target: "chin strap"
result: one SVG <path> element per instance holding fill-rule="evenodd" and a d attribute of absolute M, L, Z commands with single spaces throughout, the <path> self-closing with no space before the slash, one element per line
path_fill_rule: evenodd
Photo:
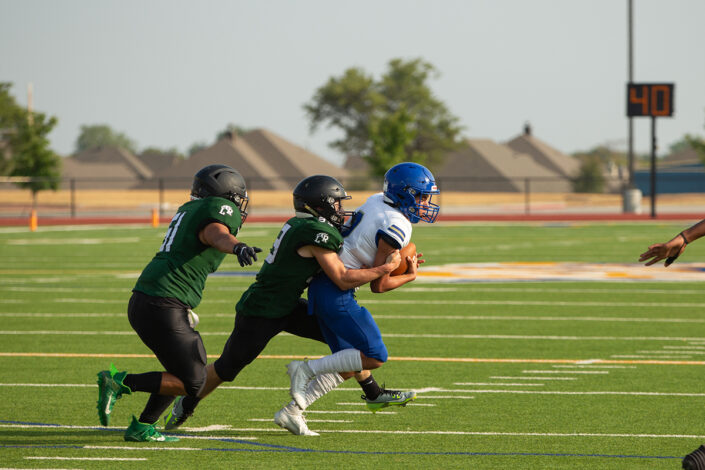
<path fill-rule="evenodd" d="M 319 213 L 310 206 L 307 204 L 305 204 L 304 207 L 314 216 L 318 218 L 318 217 L 322 217 Z"/>

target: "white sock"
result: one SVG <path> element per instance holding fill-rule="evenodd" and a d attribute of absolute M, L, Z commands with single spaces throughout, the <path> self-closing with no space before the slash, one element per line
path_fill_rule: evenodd
<path fill-rule="evenodd" d="M 306 408 L 318 399 L 345 381 L 338 373 L 329 373 L 315 376 L 309 383 L 306 390 L 305 397 Z M 292 399 L 285 407 L 290 414 L 300 415 L 302 411 Z"/>
<path fill-rule="evenodd" d="M 306 407 L 310 406 L 315 401 L 345 381 L 338 373 L 326 373 L 328 374 L 317 375 L 311 380 L 307 386 L 305 397 Z"/>
<path fill-rule="evenodd" d="M 344 349 L 333 354 L 317 359 L 306 362 L 315 375 L 321 375 L 326 373 L 339 372 L 358 371 L 362 370 L 362 363 L 359 349 Z"/>

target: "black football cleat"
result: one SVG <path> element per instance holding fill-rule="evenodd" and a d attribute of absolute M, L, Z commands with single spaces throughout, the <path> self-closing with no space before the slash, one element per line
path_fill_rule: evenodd
<path fill-rule="evenodd" d="M 686 470 L 705 470 L 705 446 L 701 445 L 698 449 L 685 456 L 682 462 L 682 468 Z"/>

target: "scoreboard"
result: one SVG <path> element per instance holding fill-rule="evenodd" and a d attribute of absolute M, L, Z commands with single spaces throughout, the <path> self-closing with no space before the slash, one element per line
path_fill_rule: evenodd
<path fill-rule="evenodd" d="M 674 83 L 627 83 L 627 116 L 632 117 L 636 116 L 669 117 L 673 115 L 674 101 Z"/>

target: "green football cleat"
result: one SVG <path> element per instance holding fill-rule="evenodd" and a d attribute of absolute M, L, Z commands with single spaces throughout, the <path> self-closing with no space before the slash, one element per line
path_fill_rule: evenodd
<path fill-rule="evenodd" d="M 139 442 L 174 442 L 180 440 L 176 437 L 170 436 L 166 436 L 157 431 L 153 424 L 147 424 L 139 422 L 135 416 L 133 416 L 130 425 L 125 432 L 124 437 L 124 441 Z"/>
<path fill-rule="evenodd" d="M 97 375 L 98 378 L 97 383 L 99 387 L 99 395 L 97 403 L 98 414 L 100 422 L 104 427 L 109 424 L 111 412 L 116 401 L 124 394 L 132 394 L 131 390 L 122 383 L 127 373 L 126 371 L 119 372 L 115 366 L 111 364 L 110 370 L 100 371 Z"/>
<path fill-rule="evenodd" d="M 365 395 L 360 396 L 366 403 L 368 409 L 374 413 L 381 409 L 392 405 L 401 406 L 406 406 L 408 403 L 416 398 L 416 392 L 412 391 L 406 392 L 402 391 L 381 389 L 383 390 L 378 397 L 373 400 L 368 399 Z"/>

